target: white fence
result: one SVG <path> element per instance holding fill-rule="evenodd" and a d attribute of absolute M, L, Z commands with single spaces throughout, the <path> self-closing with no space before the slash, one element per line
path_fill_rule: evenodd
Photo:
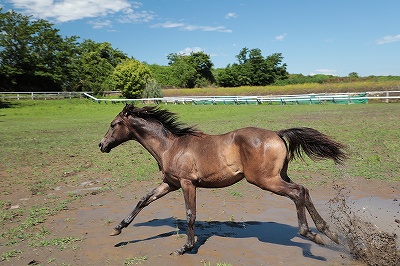
<path fill-rule="evenodd" d="M 290 95 L 253 96 L 207 96 L 175 97 L 152 98 L 140 99 L 99 99 L 93 96 L 88 93 L 84 93 L 87 97 L 99 103 L 137 102 L 152 103 L 179 104 L 205 105 L 210 104 L 282 104 L 319 104 L 327 102 L 334 103 L 350 104 L 357 103 L 366 103 L 370 100 L 379 100 L 388 103 L 391 101 L 400 101 L 400 91 L 375 91 L 377 92 L 355 93 L 330 93 L 312 94 Z"/>
<path fill-rule="evenodd" d="M 124 99 L 120 98 L 110 99 L 100 99 L 93 96 L 88 92 L 0 92 L 0 99 L 4 100 L 13 99 L 21 100 L 24 99 L 47 99 L 78 98 L 86 97 L 94 101 L 99 103 L 103 102 L 107 103 L 128 102 L 160 103 L 171 104 L 190 104 L 194 105 L 221 104 L 302 104 L 318 104 L 327 102 L 334 103 L 350 104 L 355 103 L 365 103 L 369 100 L 375 100 L 382 101 L 387 103 L 396 101 L 400 102 L 400 91 L 374 91 L 376 92 L 354 93 L 329 93 L 311 94 L 289 95 L 252 96 L 201 96 L 150 98 L 142 99 Z"/>
<path fill-rule="evenodd" d="M 75 98 L 80 98 L 85 97 L 84 92 L 0 92 L 0 99 L 4 100 L 9 99 L 15 99 L 19 100 L 24 99 L 46 99 L 44 100 L 51 99 L 59 99 L 70 98 L 68 99 Z"/>

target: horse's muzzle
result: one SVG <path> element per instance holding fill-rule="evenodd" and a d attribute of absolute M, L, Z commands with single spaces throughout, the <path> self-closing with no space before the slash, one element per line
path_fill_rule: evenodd
<path fill-rule="evenodd" d="M 108 145 L 104 145 L 103 141 L 102 143 L 101 141 L 98 145 L 100 149 L 101 152 L 105 153 L 109 153 L 111 150 Z"/>

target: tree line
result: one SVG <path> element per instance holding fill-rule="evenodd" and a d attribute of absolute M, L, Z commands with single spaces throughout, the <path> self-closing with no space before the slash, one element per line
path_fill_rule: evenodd
<path fill-rule="evenodd" d="M 275 53 L 265 57 L 259 48 L 250 49 L 246 47 L 241 49 L 236 57 L 237 62 L 228 65 L 224 68 L 215 69 L 209 55 L 203 52 L 193 52 L 188 55 L 172 53 L 167 56 L 168 62 L 166 66 L 141 62 L 121 51 L 112 47 L 109 42 L 97 43 L 90 39 L 79 41 L 79 36 L 62 37 L 52 23 L 42 19 L 35 20 L 31 17 L 23 15 L 14 11 L 4 12 L 0 7 L 0 91 L 89 91 L 99 94 L 103 92 L 116 90 L 121 91 L 124 97 L 132 98 L 149 97 L 162 97 L 161 88 L 169 87 L 178 88 L 189 88 L 215 86 L 227 87 L 248 86 L 283 85 L 297 83 L 323 83 L 337 81 L 337 77 L 326 75 L 305 76 L 300 74 L 289 74 L 281 53 Z M 344 79 L 359 79 L 357 72 L 352 72 Z"/>
<path fill-rule="evenodd" d="M 279 53 L 263 57 L 260 49 L 253 49 L 243 48 L 237 56 L 238 62 L 223 68 L 215 69 L 209 55 L 202 52 L 194 52 L 188 55 L 172 53 L 167 56 L 168 66 L 140 62 L 132 57 L 128 57 L 124 52 L 114 48 L 109 42 L 97 43 L 90 39 L 80 42 L 78 36 L 62 37 L 52 23 L 42 19 L 35 20 L 31 17 L 23 15 L 14 11 L 5 12 L 0 8 L 0 91 L 92 91 L 97 94 L 110 90 L 120 90 L 125 97 L 160 96 L 160 87 L 189 88 L 211 86 L 267 85 L 287 78 L 286 64 L 282 63 L 283 56 Z"/>

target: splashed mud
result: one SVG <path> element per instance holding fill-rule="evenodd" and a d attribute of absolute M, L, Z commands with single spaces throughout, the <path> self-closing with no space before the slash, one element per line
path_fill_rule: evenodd
<path fill-rule="evenodd" d="M 330 201 L 330 211 L 332 223 L 336 226 L 341 234 L 341 242 L 347 245 L 349 251 L 353 258 L 372 266 L 395 266 L 400 265 L 400 261 L 399 240 L 398 235 L 400 231 L 400 225 L 398 222 L 400 207 L 397 199 L 391 200 L 372 197 L 357 199 L 353 199 L 349 196 L 350 192 L 343 187 L 336 186 L 337 195 Z"/>

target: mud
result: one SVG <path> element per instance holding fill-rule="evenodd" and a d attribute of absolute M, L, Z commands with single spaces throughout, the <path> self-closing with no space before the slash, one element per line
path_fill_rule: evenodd
<path fill-rule="evenodd" d="M 340 234 L 342 243 L 346 245 L 353 258 L 372 266 L 385 266 L 400 265 L 400 260 L 399 241 L 398 236 L 400 231 L 400 227 L 398 217 L 400 207 L 397 198 L 393 200 L 387 200 L 375 197 L 371 197 L 359 199 L 352 199 L 350 191 L 345 187 L 340 187 L 336 186 L 335 189 L 338 193 L 334 198 L 330 200 L 331 222 L 335 224 Z"/>
<path fill-rule="evenodd" d="M 130 212 L 140 198 L 157 185 L 150 182 L 142 182 L 134 187 L 126 187 L 119 191 L 94 193 L 98 184 L 86 184 L 84 188 L 57 187 L 54 193 L 86 193 L 85 197 L 78 201 L 69 209 L 47 219 L 43 226 L 55 233 L 48 238 L 74 237 L 82 239 L 63 250 L 56 246 L 35 248 L 27 244 L 21 255 L 10 260 L 6 265 L 26 265 L 30 264 L 53 265 L 213 265 L 220 263 L 235 265 L 366 265 L 366 261 L 354 260 L 355 255 L 342 235 L 343 245 L 337 245 L 324 236 L 327 246 L 320 246 L 302 237 L 298 233 L 295 205 L 288 199 L 261 190 L 245 182 L 226 189 L 198 189 L 197 200 L 197 218 L 195 226 L 197 241 L 194 250 L 182 256 L 173 257 L 168 255 L 185 243 L 186 223 L 184 203 L 180 192 L 174 192 L 153 203 L 142 211 L 129 227 L 125 228 L 120 236 L 109 237 L 114 226 Z M 344 181 L 339 185 L 345 185 L 351 192 L 346 198 L 347 202 L 355 202 L 352 206 L 354 214 L 367 205 L 363 203 L 373 196 L 372 203 L 368 203 L 369 212 L 364 212 L 363 220 L 379 228 L 385 224 L 385 228 L 380 230 L 390 234 L 399 233 L 399 224 L 395 221 L 399 218 L 399 184 L 364 180 Z M 331 220 L 333 206 L 328 202 L 337 196 L 336 183 L 308 186 L 316 208 L 327 221 Z M 381 202 L 393 202 L 393 211 L 388 211 Z M 339 223 L 332 226 L 333 230 L 342 232 L 340 226 L 346 223 Z M 310 226 L 316 232 L 313 222 L 308 218 Z M 377 216 L 374 211 L 380 208 L 381 212 Z"/>

